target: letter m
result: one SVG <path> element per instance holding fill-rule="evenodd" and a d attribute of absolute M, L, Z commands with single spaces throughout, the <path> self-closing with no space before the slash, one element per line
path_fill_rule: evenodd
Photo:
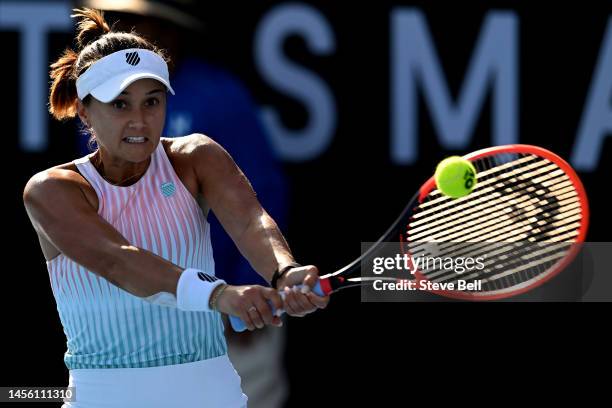
<path fill-rule="evenodd" d="M 503 11 L 490 12 L 486 16 L 456 101 L 452 100 L 423 12 L 412 8 L 401 8 L 391 13 L 391 156 L 394 163 L 402 165 L 413 164 L 418 156 L 418 108 L 417 87 L 421 89 L 441 145 L 447 150 L 467 149 L 489 88 L 492 93 L 492 143 L 498 145 L 518 142 L 518 18 L 514 13 Z"/>

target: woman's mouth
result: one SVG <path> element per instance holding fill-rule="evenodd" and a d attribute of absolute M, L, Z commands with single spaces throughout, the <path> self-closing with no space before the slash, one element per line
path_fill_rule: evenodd
<path fill-rule="evenodd" d="M 136 137 L 127 137 L 123 138 L 123 141 L 128 143 L 133 144 L 143 143 L 147 141 L 148 139 L 145 137 L 140 136 Z"/>

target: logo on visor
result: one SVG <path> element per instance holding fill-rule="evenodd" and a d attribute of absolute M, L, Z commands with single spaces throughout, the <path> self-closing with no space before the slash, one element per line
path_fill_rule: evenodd
<path fill-rule="evenodd" d="M 130 53 L 126 53 L 126 62 L 131 65 L 133 66 L 137 65 L 140 61 L 140 60 L 139 56 L 137 52 L 128 52 Z"/>

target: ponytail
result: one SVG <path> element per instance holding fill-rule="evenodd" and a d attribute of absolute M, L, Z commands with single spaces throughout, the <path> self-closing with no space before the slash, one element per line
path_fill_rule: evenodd
<path fill-rule="evenodd" d="M 75 13 L 71 15 L 71 17 L 80 19 L 77 25 L 77 29 L 78 33 L 76 39 L 77 47 L 79 51 L 111 31 L 111 30 L 104 18 L 103 12 L 96 10 L 85 8 L 81 9 L 73 9 Z"/>
<path fill-rule="evenodd" d="M 51 65 L 50 77 L 52 81 L 49 100 L 49 111 L 55 119 L 62 120 L 69 119 L 76 116 L 76 107 L 77 95 L 75 70 L 78 54 L 71 49 L 66 49 L 61 57 Z"/>

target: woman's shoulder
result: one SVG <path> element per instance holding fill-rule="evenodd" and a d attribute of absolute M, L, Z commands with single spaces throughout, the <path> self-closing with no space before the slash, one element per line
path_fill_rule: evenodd
<path fill-rule="evenodd" d="M 75 173 L 79 175 L 80 175 L 80 173 L 76 165 L 73 161 L 70 162 L 57 165 L 45 170 L 45 172 L 51 172 L 54 170 L 64 170 Z"/>
<path fill-rule="evenodd" d="M 179 137 L 165 138 L 161 138 L 161 143 L 172 166 L 180 179 L 194 198 L 198 198 L 199 186 L 198 170 L 202 165 L 202 161 L 206 162 L 209 160 L 202 160 L 201 155 L 204 148 L 211 145 L 212 139 L 202 134 L 198 133 Z"/>
<path fill-rule="evenodd" d="M 73 162 L 69 162 L 50 167 L 33 175 L 30 180 L 41 182 L 47 180 L 53 180 L 71 183 L 73 182 L 78 183 L 85 181 L 84 177 L 80 173 L 75 163 Z"/>
<path fill-rule="evenodd" d="M 192 134 L 183 136 L 167 138 L 161 138 L 161 142 L 162 142 L 166 151 L 169 151 L 175 154 L 186 155 L 193 154 L 205 149 L 209 150 L 217 148 L 218 144 L 210 137 L 201 133 L 194 133 Z"/>
<path fill-rule="evenodd" d="M 51 167 L 34 174 L 27 183 L 24 189 L 24 196 L 37 190 L 40 190 L 46 194 L 55 193 L 59 193 L 64 189 L 70 186 L 77 186 L 81 189 L 87 200 L 94 208 L 97 208 L 98 202 L 97 196 L 94 189 L 81 174 L 74 162 L 68 162 Z"/>
<path fill-rule="evenodd" d="M 228 152 L 218 143 L 210 137 L 201 133 L 196 133 L 180 137 L 166 138 L 162 138 L 161 141 L 167 154 L 174 163 L 175 161 L 179 164 L 188 163 L 201 165 L 205 164 L 212 164 L 221 160 L 226 160 L 229 156 Z"/>
<path fill-rule="evenodd" d="M 171 138 L 162 138 L 161 142 L 175 170 L 183 182 L 194 193 L 197 191 L 199 184 L 204 182 L 208 184 L 223 181 L 225 176 L 234 173 L 235 165 L 234 161 L 226 150 L 209 136 L 199 133 L 195 133 L 186 136 Z"/>

